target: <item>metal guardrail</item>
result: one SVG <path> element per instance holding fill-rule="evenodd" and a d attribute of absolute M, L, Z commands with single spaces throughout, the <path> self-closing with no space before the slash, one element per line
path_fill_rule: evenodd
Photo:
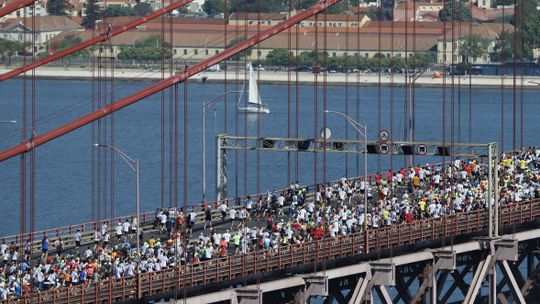
<path fill-rule="evenodd" d="M 34 293 L 24 297 L 0 301 L 1 304 L 14 303 L 18 304 L 43 303 L 90 303 L 135 300 L 145 296 L 158 294 L 246 276 L 258 273 L 290 268 L 296 266 L 307 265 L 323 261 L 343 258 L 357 255 L 367 252 L 376 252 L 386 248 L 409 245 L 424 241 L 445 238 L 468 233 L 484 231 L 488 226 L 488 217 L 487 210 L 479 210 L 435 219 L 434 218 L 376 229 L 368 230 L 367 235 L 362 232 L 336 238 L 329 238 L 303 244 L 283 246 L 275 250 L 257 251 L 242 255 L 236 255 L 207 261 L 196 264 L 188 264 L 169 269 L 116 279 L 111 279 L 75 286 Z M 532 201 L 500 207 L 500 227 L 540 220 L 540 199 Z"/>

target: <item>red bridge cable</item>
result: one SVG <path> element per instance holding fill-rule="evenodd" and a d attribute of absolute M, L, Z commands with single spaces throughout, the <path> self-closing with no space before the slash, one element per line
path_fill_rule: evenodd
<path fill-rule="evenodd" d="M 0 17 L 2 17 L 10 13 L 31 5 L 36 1 L 34 0 L 21 0 L 8 4 L 0 9 Z"/>
<path fill-rule="evenodd" d="M 63 51 L 58 52 L 52 55 L 36 61 L 29 64 L 0 75 L 0 81 L 4 81 L 25 72 L 74 53 L 83 49 L 105 41 L 111 38 L 136 27 L 142 24 L 181 7 L 192 2 L 194 0 L 182 0 L 182 1 L 172 4 L 165 8 L 156 11 L 146 16 L 106 33 L 81 43 L 81 44 L 74 46 Z"/>
<path fill-rule="evenodd" d="M 256 44 L 266 40 L 275 35 L 285 30 L 299 22 L 314 15 L 327 8 L 340 2 L 340 0 L 328 0 L 325 2 L 321 2 L 314 6 L 264 31 L 257 35 L 251 37 L 212 57 L 197 64 L 183 72 L 177 73 L 173 76 L 158 82 L 148 87 L 88 114 L 43 134 L 35 137 L 33 139 L 17 145 L 5 150 L 0 153 L 0 162 L 12 157 L 29 151 L 36 147 L 41 145 L 79 128 L 139 101 L 177 83 L 180 83 L 212 66 L 243 51 Z"/>

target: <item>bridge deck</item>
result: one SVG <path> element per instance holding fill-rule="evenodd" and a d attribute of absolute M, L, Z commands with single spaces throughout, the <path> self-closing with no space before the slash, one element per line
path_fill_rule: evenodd
<path fill-rule="evenodd" d="M 237 256 L 233 256 L 202 262 L 198 264 L 186 264 L 179 267 L 117 279 L 110 279 L 98 282 L 46 291 L 21 298 L 4 301 L 6 303 L 88 303 L 136 300 L 147 296 L 203 286 L 209 284 L 243 278 L 257 274 L 289 269 L 299 266 L 305 266 L 321 262 L 355 256 L 368 252 L 379 252 L 384 249 L 418 244 L 424 241 L 448 238 L 462 234 L 467 234 L 486 230 L 488 225 L 487 211 L 480 210 L 472 212 L 458 214 L 454 216 L 430 219 L 378 229 L 368 230 L 366 234 L 358 233 L 333 239 L 325 239 L 306 244 L 283 246 L 275 250 L 260 251 Z M 538 220 L 540 216 L 540 199 L 535 201 L 500 207 L 500 227 L 506 227 Z"/>

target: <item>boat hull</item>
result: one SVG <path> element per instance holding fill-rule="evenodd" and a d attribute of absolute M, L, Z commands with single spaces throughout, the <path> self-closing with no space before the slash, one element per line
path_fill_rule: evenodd
<path fill-rule="evenodd" d="M 268 108 L 264 107 L 238 107 L 237 111 L 240 112 L 244 113 L 263 114 L 269 114 L 270 112 L 270 110 Z"/>

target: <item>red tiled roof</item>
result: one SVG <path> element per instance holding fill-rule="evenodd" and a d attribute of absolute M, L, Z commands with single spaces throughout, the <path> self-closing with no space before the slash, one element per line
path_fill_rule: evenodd
<path fill-rule="evenodd" d="M 37 31 L 63 31 L 81 29 L 83 28 L 80 25 L 76 23 L 69 18 L 65 16 L 52 16 L 35 16 L 35 27 Z M 10 30 L 16 27 L 20 24 L 30 28 L 32 25 L 32 18 L 15 18 L 6 20 L 7 25 L 0 30 Z"/>
<path fill-rule="evenodd" d="M 473 18 L 478 20 L 481 21 L 493 21 L 503 16 L 503 14 L 507 16 L 513 15 L 513 9 L 499 9 L 495 8 L 487 9 L 483 9 L 476 6 L 473 6 L 471 11 L 472 15 Z"/>

